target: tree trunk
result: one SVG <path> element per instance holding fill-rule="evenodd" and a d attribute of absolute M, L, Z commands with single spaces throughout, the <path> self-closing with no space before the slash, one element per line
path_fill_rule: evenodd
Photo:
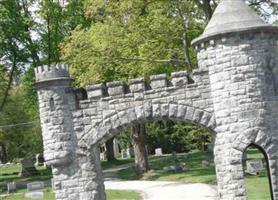
<path fill-rule="evenodd" d="M 114 147 L 113 142 L 114 138 L 113 138 L 109 140 L 105 143 L 106 149 L 106 155 L 107 161 L 111 161 L 116 160 L 114 153 Z"/>
<path fill-rule="evenodd" d="M 6 147 L 4 143 L 0 143 L 0 161 L 2 161 L 2 163 L 6 163 L 8 161 L 7 158 L 7 154 Z"/>
<path fill-rule="evenodd" d="M 141 123 L 142 124 L 137 124 L 132 126 L 132 134 L 134 151 L 135 159 L 135 166 L 137 174 L 141 174 L 148 171 L 149 169 L 148 158 L 146 148 L 146 132 L 145 125 Z"/>

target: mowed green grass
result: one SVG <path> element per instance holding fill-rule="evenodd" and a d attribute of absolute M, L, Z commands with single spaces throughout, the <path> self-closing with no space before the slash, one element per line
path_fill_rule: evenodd
<path fill-rule="evenodd" d="M 140 200 L 140 196 L 137 192 L 131 191 L 113 190 L 106 190 L 107 200 Z M 4 200 L 30 200 L 27 198 L 25 198 L 24 193 L 27 191 L 25 190 L 19 190 L 18 192 L 21 194 L 12 194 L 5 198 L 2 199 Z M 55 197 L 53 191 L 52 193 L 50 188 L 46 188 L 44 192 L 44 200 L 55 200 Z"/>
<path fill-rule="evenodd" d="M 21 168 L 19 164 L 14 164 L 7 167 L 1 167 L 0 170 L 0 195 L 2 192 L 2 194 L 6 193 L 6 182 L 9 182 L 13 181 L 21 183 L 23 182 L 42 181 L 50 180 L 52 177 L 51 170 L 43 167 L 37 167 L 37 169 L 39 173 L 40 174 L 36 176 L 24 177 L 19 177 L 18 174 Z M 106 192 L 108 200 L 140 200 L 140 194 L 136 192 L 132 191 L 111 190 L 107 190 Z M 104 170 L 105 169 L 106 169 L 120 165 L 133 162 L 133 160 L 128 159 L 122 160 L 121 159 L 111 162 L 104 161 L 101 163 Z M 5 198 L 2 199 L 4 200 L 27 200 L 24 196 L 25 191 L 26 193 L 26 188 L 18 187 L 22 189 L 17 190 L 17 194 L 13 194 Z M 54 195 L 50 187 L 44 190 L 44 200 L 55 200 Z"/>
<path fill-rule="evenodd" d="M 105 169 L 124 164 L 130 163 L 131 167 L 118 171 L 118 177 L 125 180 L 143 180 L 178 181 L 186 183 L 203 183 L 216 184 L 216 178 L 214 166 L 212 165 L 206 168 L 202 168 L 202 160 L 207 159 L 213 164 L 213 156 L 206 153 L 198 152 L 193 152 L 189 154 L 189 160 L 185 161 L 183 158 L 185 154 L 178 154 L 178 158 L 180 162 L 185 162 L 189 170 L 185 172 L 172 173 L 163 171 L 163 167 L 171 165 L 175 165 L 174 161 L 171 159 L 171 155 L 167 155 L 160 157 L 150 156 L 149 159 L 151 170 L 140 177 L 136 175 L 132 159 L 109 162 L 102 162 L 103 169 Z M 267 174 L 266 170 L 255 176 L 246 175 L 245 181 L 247 190 L 248 200 L 270 200 L 271 198 Z M 48 180 L 52 177 L 51 170 L 40 167 L 37 169 L 41 175 L 24 178 L 20 177 L 16 174 L 20 171 L 20 165 L 12 165 L 6 168 L 0 168 L 0 192 L 5 190 L 3 182 L 15 181 L 18 182 L 27 182 L 39 180 Z M 129 200 L 133 199 L 135 200 L 139 199 L 139 195 L 135 192 L 131 191 L 118 191 L 110 190 L 106 192 L 109 200 Z M 262 159 L 263 155 L 258 151 L 254 149 L 249 149 L 247 154 L 248 159 Z M 45 200 L 53 200 L 54 198 L 53 194 L 48 188 L 45 194 Z M 9 200 L 25 200 L 23 195 L 19 196 L 14 195 L 6 199 Z"/>
<path fill-rule="evenodd" d="M 172 181 L 178 181 L 188 183 L 201 183 L 216 184 L 216 176 L 214 166 L 210 166 L 204 169 L 201 164 L 204 157 L 208 158 L 211 163 L 213 163 L 213 156 L 205 153 L 198 152 L 189 153 L 189 159 L 186 163 L 186 166 L 189 167 L 189 170 L 185 172 L 181 172 L 171 173 L 163 171 L 163 167 L 175 164 L 171 159 L 171 156 L 169 155 L 165 157 L 150 157 L 149 161 L 151 170 L 147 173 L 142 176 L 137 176 L 134 167 L 132 167 L 118 171 L 119 178 L 127 180 L 149 180 Z M 260 175 L 254 176 L 246 175 L 245 180 L 246 187 L 247 191 L 248 200 L 271 200 L 270 187 L 269 188 L 268 176 L 266 170 L 265 170 L 258 174 Z M 247 159 L 263 159 L 263 155 L 258 150 L 254 149 L 248 149 Z M 184 162 L 183 157 L 183 153 L 178 156 L 180 162 Z"/>
<path fill-rule="evenodd" d="M 267 170 L 265 169 L 257 175 L 255 176 L 250 175 L 246 175 L 245 181 L 247 192 L 248 200 L 271 200 L 271 196 L 269 183 Z M 259 150 L 255 149 L 248 149 L 247 154 L 247 159 L 260 159 L 264 160 L 264 156 L 263 155 Z"/>
<path fill-rule="evenodd" d="M 140 179 L 143 180 L 174 181 L 178 181 L 188 183 L 211 183 L 216 184 L 216 177 L 214 168 L 213 163 L 213 156 L 209 154 L 205 154 L 201 152 L 194 152 L 189 154 L 189 160 L 185 161 L 184 158 L 184 154 L 178 154 L 177 157 L 181 163 L 185 163 L 189 170 L 185 172 L 164 172 L 163 167 L 171 165 L 176 165 L 170 155 L 161 157 L 153 157 L 153 156 L 149 158 L 149 162 L 151 170 L 147 173 L 142 176 L 138 176 L 136 175 L 134 167 L 127 168 L 119 171 L 118 173 L 118 177 L 125 180 L 136 180 Z M 203 169 L 202 165 L 202 161 L 205 157 L 209 160 L 212 165 Z"/>
<path fill-rule="evenodd" d="M 6 182 L 17 181 L 22 182 L 41 181 L 48 180 L 52 178 L 51 168 L 50 170 L 50 168 L 46 169 L 46 168 L 42 166 L 36 167 L 39 173 L 39 175 L 38 176 L 20 177 L 18 175 L 21 169 L 21 168 L 20 164 L 12 164 L 7 167 L 0 167 L 0 183 L 2 182 Z M 102 169 L 106 169 L 111 168 L 116 166 L 125 164 L 129 163 L 133 163 L 133 159 L 117 159 L 119 160 L 111 161 L 112 162 L 102 161 L 101 163 Z"/>

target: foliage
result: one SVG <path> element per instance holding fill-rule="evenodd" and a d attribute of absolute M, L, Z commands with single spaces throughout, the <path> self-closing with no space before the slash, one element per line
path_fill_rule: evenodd
<path fill-rule="evenodd" d="M 40 29 L 41 45 L 42 56 L 43 54 L 42 62 L 48 64 L 61 62 L 60 57 L 60 49 L 59 47 L 64 38 L 70 34 L 70 31 L 74 30 L 77 26 L 84 27 L 88 26 L 91 22 L 85 18 L 84 4 L 84 0 L 77 1 L 73 0 L 69 1 L 66 4 L 60 1 L 46 0 L 42 0 L 40 3 L 40 16 L 43 22 Z"/>
<path fill-rule="evenodd" d="M 83 86 L 92 82 L 103 82 L 121 79 L 122 80 L 138 76 L 148 76 L 152 74 L 163 73 L 168 73 L 188 68 L 184 61 L 184 52 L 182 40 L 184 29 L 179 16 L 176 12 L 177 6 L 166 1 L 156 1 L 148 2 L 141 0 L 131 1 L 125 0 L 120 2 L 112 1 L 103 5 L 97 1 L 90 1 L 92 10 L 88 13 L 95 21 L 89 29 L 77 29 L 72 32 L 71 36 L 66 39 L 62 46 L 62 56 L 63 60 L 71 65 L 71 72 L 76 78 L 77 85 Z M 188 29 L 188 43 L 201 32 L 203 25 L 195 21 L 191 21 L 191 29 Z M 193 5 L 189 4 L 184 4 L 184 9 L 191 10 Z M 194 17 L 198 17 L 198 13 L 194 13 Z M 190 48 L 190 55 L 193 51 Z"/>
<path fill-rule="evenodd" d="M 3 150 L 2 155 L 0 158 L 4 161 L 11 161 L 16 158 L 22 158 L 20 157 L 30 156 L 34 157 L 36 153 L 42 152 L 42 143 L 40 131 L 40 127 L 38 121 L 34 121 L 38 119 L 37 115 L 34 116 L 34 112 L 26 105 L 24 90 L 24 88 L 19 86 L 15 87 L 15 85 L 10 92 L 11 94 L 9 97 L 4 110 L 0 114 L 0 144 Z M 14 125 L 6 126 L 12 123 L 17 124 L 33 121 L 35 122 L 33 123 L 22 126 L 18 126 Z"/>
<path fill-rule="evenodd" d="M 150 122 L 146 124 L 147 134 L 147 144 L 149 153 L 154 153 L 156 148 L 162 148 L 164 153 L 170 153 L 174 151 L 179 152 L 187 152 L 193 150 L 200 150 L 202 151 L 206 150 L 208 144 L 212 142 L 212 133 L 208 130 L 189 123 L 183 123 L 179 122 L 177 123 L 170 121 L 156 121 L 154 122 Z M 132 142 L 130 129 L 126 129 L 120 133 L 117 138 L 122 149 L 126 149 L 132 146 L 131 140 Z"/>

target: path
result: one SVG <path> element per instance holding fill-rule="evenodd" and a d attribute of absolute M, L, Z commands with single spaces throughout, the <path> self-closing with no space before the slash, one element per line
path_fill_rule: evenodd
<path fill-rule="evenodd" d="M 110 181 L 105 181 L 105 185 L 106 189 L 127 190 L 132 190 L 141 192 L 144 200 L 216 200 L 216 187 L 211 185 L 205 184 L 185 184 L 177 182 L 151 181 L 119 181 L 114 180 Z"/>
<path fill-rule="evenodd" d="M 217 193 L 216 186 L 207 184 L 185 184 L 180 182 L 160 181 L 125 181 L 117 179 L 117 171 L 127 168 L 131 166 L 131 164 L 125 164 L 105 170 L 103 170 L 105 181 L 105 185 L 106 189 L 125 190 L 132 190 L 140 192 L 143 196 L 143 200 L 216 200 Z"/>

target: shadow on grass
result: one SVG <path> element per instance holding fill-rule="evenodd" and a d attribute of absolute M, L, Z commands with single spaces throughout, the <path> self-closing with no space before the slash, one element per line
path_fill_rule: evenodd
<path fill-rule="evenodd" d="M 107 169 L 121 165 L 127 164 L 129 163 L 133 163 L 134 161 L 134 159 L 116 159 L 112 161 L 107 162 L 109 161 L 101 161 L 101 165 L 103 170 Z"/>
<path fill-rule="evenodd" d="M 204 159 L 210 161 L 208 162 L 213 163 L 213 155 L 207 154 L 202 153 L 204 152 L 196 152 L 192 153 L 189 153 L 189 159 L 185 161 L 184 158 L 184 154 L 179 154 L 178 159 L 180 163 L 186 163 L 186 165 L 189 169 L 188 171 L 180 172 L 167 172 L 162 169 L 166 166 L 175 165 L 175 163 L 170 155 L 162 157 L 151 157 L 149 160 L 151 170 L 143 175 L 137 175 L 135 172 L 135 168 L 131 167 L 124 169 L 118 171 L 118 177 L 125 180 L 149 180 L 153 181 L 157 180 L 172 181 L 179 181 L 189 183 L 216 183 L 216 176 L 214 166 L 210 166 L 206 168 L 202 168 L 202 162 Z"/>

